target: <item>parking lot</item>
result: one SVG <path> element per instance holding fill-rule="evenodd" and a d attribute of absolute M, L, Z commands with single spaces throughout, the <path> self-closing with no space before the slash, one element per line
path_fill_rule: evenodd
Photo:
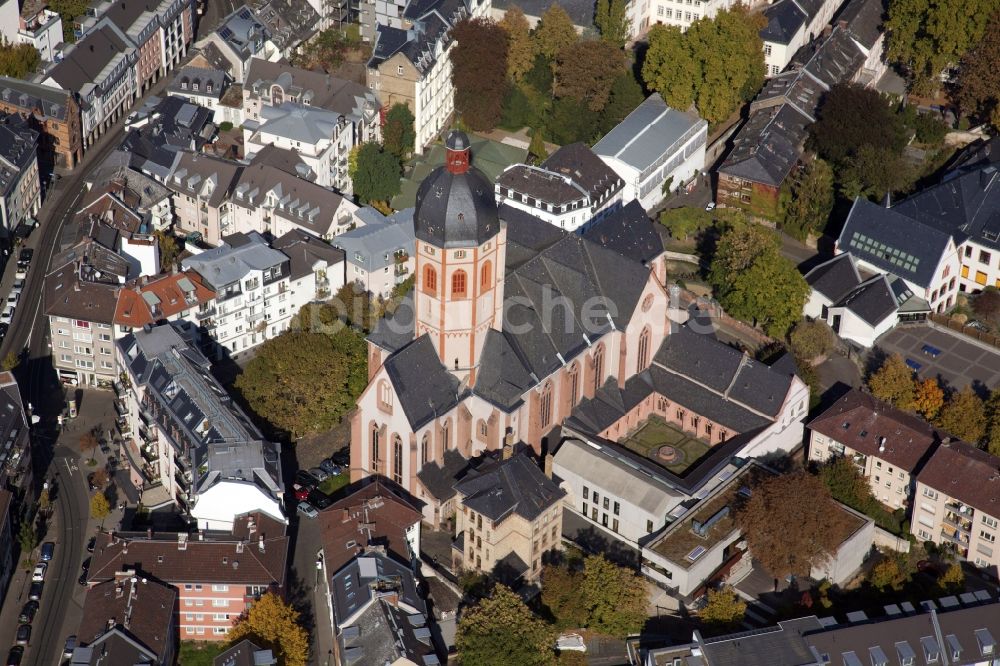
<path fill-rule="evenodd" d="M 945 385 L 959 389 L 971 384 L 981 392 L 1000 386 L 1000 352 L 984 344 L 975 342 L 957 333 L 927 325 L 898 327 L 879 340 L 876 346 L 888 354 L 900 354 L 921 378 L 936 377 Z"/>

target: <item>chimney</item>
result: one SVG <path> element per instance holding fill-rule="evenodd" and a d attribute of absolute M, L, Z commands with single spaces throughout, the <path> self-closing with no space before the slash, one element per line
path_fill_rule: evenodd
<path fill-rule="evenodd" d="M 554 458 L 553 454 L 547 453 L 544 458 L 544 473 L 547 478 L 552 479 L 552 470 Z"/>
<path fill-rule="evenodd" d="M 236 553 L 238 554 L 242 554 L 244 549 L 244 545 L 243 541 L 239 541 L 236 545 Z"/>
<path fill-rule="evenodd" d="M 265 552 L 265 547 L 264 536 L 260 535 L 258 542 L 258 548 L 261 553 Z"/>
<path fill-rule="evenodd" d="M 514 436 L 511 428 L 507 428 L 504 438 L 502 453 L 502 460 L 507 460 L 511 458 L 513 454 Z"/>
<path fill-rule="evenodd" d="M 187 534 L 179 533 L 177 536 L 177 547 L 179 551 L 185 551 L 187 548 L 187 542 L 188 536 Z"/>
<path fill-rule="evenodd" d="M 153 536 L 153 531 L 152 527 L 148 527 L 150 528 L 147 528 L 147 539 L 151 540 Z"/>
<path fill-rule="evenodd" d="M 342 522 L 346 523 L 350 521 L 350 513 L 348 508 L 344 508 L 343 511 L 342 518 Z"/>

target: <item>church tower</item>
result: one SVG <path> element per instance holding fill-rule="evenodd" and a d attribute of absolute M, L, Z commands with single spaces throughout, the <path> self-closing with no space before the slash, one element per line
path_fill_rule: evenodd
<path fill-rule="evenodd" d="M 502 318 L 506 231 L 499 219 L 492 186 L 482 172 L 471 166 L 469 139 L 463 132 L 451 131 L 446 142 L 446 164 L 432 172 L 422 183 L 417 194 L 414 214 L 416 283 L 414 292 L 415 336 L 428 333 L 442 363 L 457 376 L 473 384 L 486 334 L 490 328 L 501 330 Z"/>

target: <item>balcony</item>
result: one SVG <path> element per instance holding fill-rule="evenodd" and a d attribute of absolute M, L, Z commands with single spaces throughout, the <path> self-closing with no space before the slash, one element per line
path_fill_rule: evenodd
<path fill-rule="evenodd" d="M 960 515 L 948 511 L 942 519 L 943 523 L 949 526 L 963 531 L 967 533 L 971 532 L 972 526 L 972 521 Z"/>
<path fill-rule="evenodd" d="M 115 411 L 119 417 L 124 417 L 128 415 L 128 410 L 123 400 L 117 398 L 114 402 Z"/>
<path fill-rule="evenodd" d="M 947 529 L 943 528 L 940 533 L 941 538 L 946 542 L 955 544 L 962 548 L 968 548 L 969 544 L 969 535 L 968 535 L 956 530 Z"/>
<path fill-rule="evenodd" d="M 148 445 L 140 447 L 140 452 L 144 460 L 151 463 L 158 462 L 159 458 L 158 451 L 158 447 L 148 444 Z"/>
<path fill-rule="evenodd" d="M 211 318 L 217 313 L 217 309 L 214 306 L 209 308 L 203 309 L 196 312 L 195 315 L 196 319 L 200 321 Z"/>
<path fill-rule="evenodd" d="M 128 420 L 124 418 L 117 418 L 115 424 L 117 429 L 122 438 L 127 438 L 131 437 L 131 426 Z"/>
<path fill-rule="evenodd" d="M 249 324 L 253 324 L 264 319 L 264 312 L 256 312 L 258 313 L 253 313 L 247 316 L 247 320 Z"/>

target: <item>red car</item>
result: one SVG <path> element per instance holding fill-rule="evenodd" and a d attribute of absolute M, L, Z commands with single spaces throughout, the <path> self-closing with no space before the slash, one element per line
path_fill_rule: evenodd
<path fill-rule="evenodd" d="M 308 496 L 311 490 L 318 485 L 318 481 L 310 474 L 304 470 L 299 470 L 296 474 L 294 479 L 293 488 L 294 496 L 297 501 L 305 500 Z"/>

